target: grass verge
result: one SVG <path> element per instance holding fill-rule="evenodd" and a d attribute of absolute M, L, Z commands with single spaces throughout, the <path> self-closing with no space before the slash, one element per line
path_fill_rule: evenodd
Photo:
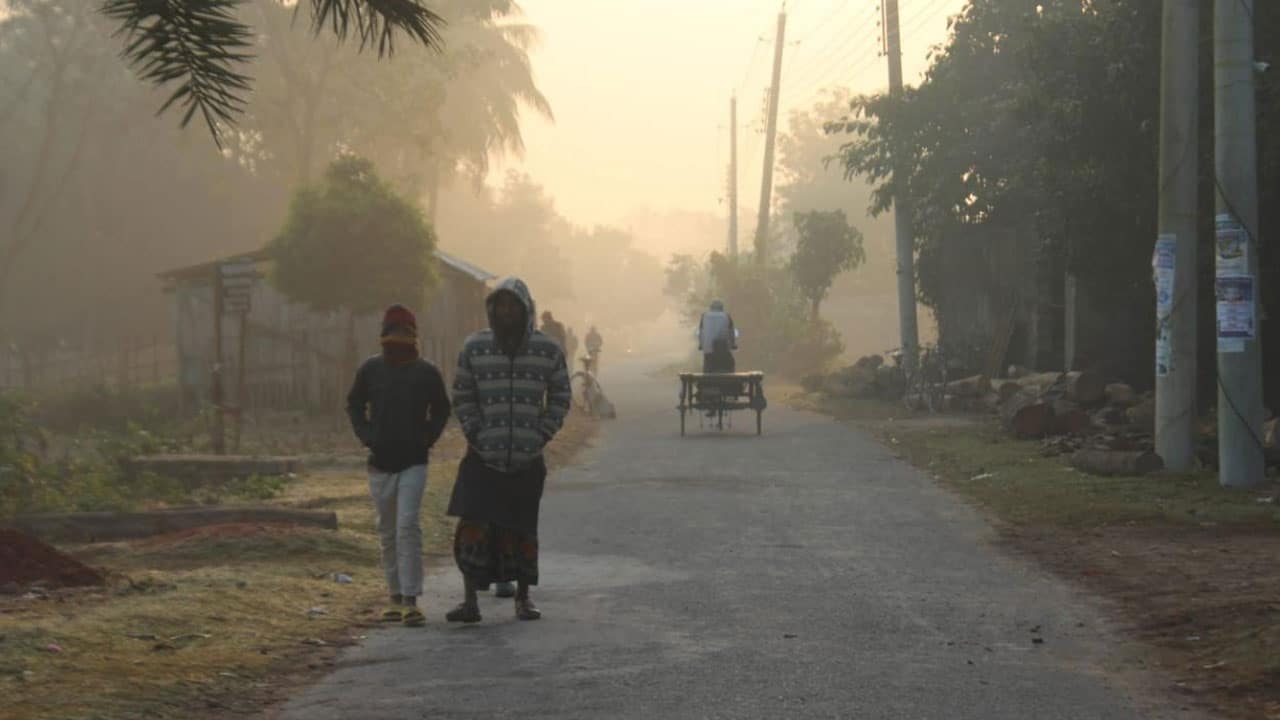
<path fill-rule="evenodd" d="M 339 516 L 339 531 L 259 525 L 225 525 L 135 541 L 60 548 L 92 566 L 105 570 L 111 582 L 104 588 L 39 591 L 0 599 L 0 720 L 87 719 L 205 717 L 252 712 L 282 696 L 304 678 L 331 665 L 339 647 L 357 642 L 373 624 L 386 592 L 378 565 L 373 513 L 362 471 L 321 469 L 287 485 L 269 504 L 332 510 Z M 449 436 L 433 459 L 423 511 L 424 547 L 429 559 L 446 560 L 454 522 L 444 515 L 463 443 Z M 595 432 L 591 420 L 573 416 L 547 453 L 552 467 L 568 464 Z M 335 573 L 347 574 L 353 582 L 337 583 Z"/>
<path fill-rule="evenodd" d="M 899 405 L 807 395 L 796 399 L 797 405 L 832 415 L 876 436 L 898 455 L 989 514 L 1007 547 L 1030 557 L 1066 579 L 1114 602 L 1127 633 L 1151 649 L 1151 662 L 1172 679 L 1170 690 L 1191 703 L 1233 718 L 1280 718 L 1280 576 L 1274 571 L 1274 559 L 1280 552 L 1280 490 L 1274 483 L 1250 492 L 1223 489 L 1211 471 L 1184 476 L 1160 474 L 1139 478 L 1099 478 L 1077 472 L 1061 457 L 1043 457 L 1039 442 L 1011 440 L 991 418 L 912 416 Z"/>

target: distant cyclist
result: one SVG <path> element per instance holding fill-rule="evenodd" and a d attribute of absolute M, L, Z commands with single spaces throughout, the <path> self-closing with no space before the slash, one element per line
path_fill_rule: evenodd
<path fill-rule="evenodd" d="M 722 301 L 716 300 L 710 304 L 709 310 L 703 313 L 700 319 L 698 329 L 698 349 L 703 355 L 703 373 L 733 373 L 736 369 L 736 363 L 732 351 L 737 349 L 736 332 L 732 317 L 726 312 Z"/>
<path fill-rule="evenodd" d="M 599 356 L 602 350 L 603 344 L 603 340 L 599 332 L 596 327 L 592 325 L 584 338 L 584 342 L 590 362 L 590 369 L 593 374 L 599 372 Z"/>

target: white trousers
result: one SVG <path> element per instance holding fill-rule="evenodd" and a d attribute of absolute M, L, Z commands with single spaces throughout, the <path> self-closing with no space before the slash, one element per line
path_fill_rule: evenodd
<path fill-rule="evenodd" d="M 383 568 L 390 594 L 416 597 L 422 595 L 422 541 L 419 517 L 426 484 L 427 465 L 412 466 L 398 473 L 369 472 L 370 492 L 375 505 Z"/>

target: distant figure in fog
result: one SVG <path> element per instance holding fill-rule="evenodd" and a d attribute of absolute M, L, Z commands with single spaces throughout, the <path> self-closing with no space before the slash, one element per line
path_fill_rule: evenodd
<path fill-rule="evenodd" d="M 737 349 L 736 339 L 737 335 L 732 318 L 725 310 L 723 302 L 715 299 L 710 305 L 709 310 L 703 313 L 700 319 L 698 329 L 698 349 L 703 355 L 703 373 L 733 373 L 736 369 L 736 363 L 732 351 Z"/>
<path fill-rule="evenodd" d="M 602 350 L 603 344 L 603 339 L 596 327 L 592 325 L 589 330 L 584 339 L 587 352 L 590 359 L 590 369 L 593 374 L 598 374 L 599 370 L 599 356 Z"/>
<path fill-rule="evenodd" d="M 555 340 L 560 344 L 562 350 L 566 349 L 567 343 L 567 334 L 565 326 L 554 318 L 551 312 L 548 310 L 542 313 L 541 318 L 541 331 L 548 336 Z"/>
<path fill-rule="evenodd" d="M 576 353 L 579 343 L 577 336 L 571 327 L 566 327 L 566 344 L 565 348 L 567 361 L 571 366 L 575 363 Z"/>

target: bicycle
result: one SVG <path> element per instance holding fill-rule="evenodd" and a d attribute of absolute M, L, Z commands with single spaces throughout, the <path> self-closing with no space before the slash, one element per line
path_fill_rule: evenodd
<path fill-rule="evenodd" d="M 597 416 L 603 408 L 603 390 L 593 372 L 595 364 L 595 354 L 580 359 L 583 369 L 574 372 L 571 378 L 572 393 L 577 406 L 593 417 Z"/>
<path fill-rule="evenodd" d="M 950 363 L 942 348 L 936 344 L 921 347 L 914 368 L 910 365 L 903 366 L 903 354 L 900 348 L 889 353 L 897 366 L 902 367 L 906 380 L 903 401 L 908 410 L 925 410 L 931 414 L 943 411 L 949 377 Z"/>

